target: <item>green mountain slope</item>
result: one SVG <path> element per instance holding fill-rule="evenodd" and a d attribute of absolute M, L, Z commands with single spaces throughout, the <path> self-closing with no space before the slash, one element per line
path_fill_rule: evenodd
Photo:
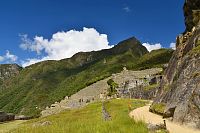
<path fill-rule="evenodd" d="M 140 58 L 141 59 L 136 62 L 136 63 L 129 67 L 131 68 L 128 69 L 134 69 L 138 70 L 138 69 L 140 70 L 152 68 L 156 67 L 160 67 L 160 68 L 164 67 L 163 65 L 169 62 L 170 58 L 171 58 L 172 54 L 174 51 L 173 49 L 165 49 L 161 48 L 163 49 L 154 50 L 147 54 L 146 54 Z"/>
<path fill-rule="evenodd" d="M 18 114 L 22 114 L 32 116 L 38 116 L 39 114 L 45 107 L 50 105 L 56 101 L 59 101 L 68 95 L 69 96 L 75 93 L 85 87 L 104 78 L 109 76 L 114 73 L 120 72 L 124 66 L 133 66 L 146 54 L 147 58 L 149 53 L 146 48 L 142 46 L 138 40 L 134 38 L 129 39 L 121 42 L 113 48 L 105 50 L 89 52 L 81 52 L 76 54 L 71 58 L 58 61 L 47 61 L 36 64 L 23 69 L 17 77 L 9 81 L 9 85 L 5 86 L 1 86 L 0 97 L 0 109 L 4 111 L 13 113 Z M 135 66 L 134 69 L 138 69 Z M 163 62 L 165 63 L 169 61 Z"/>

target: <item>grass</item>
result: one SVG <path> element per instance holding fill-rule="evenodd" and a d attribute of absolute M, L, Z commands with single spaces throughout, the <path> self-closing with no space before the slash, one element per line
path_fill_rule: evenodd
<path fill-rule="evenodd" d="M 105 106 L 107 110 L 111 116 L 112 117 L 110 121 L 104 121 L 102 118 L 102 103 L 100 102 L 94 103 L 87 106 L 83 108 L 74 110 L 69 110 L 59 114 L 50 116 L 45 118 L 38 118 L 30 121 L 24 124 L 20 127 L 17 129 L 13 130 L 14 133 L 47 133 L 126 133 L 130 132 L 135 133 L 146 133 L 149 131 L 148 130 L 145 123 L 141 122 L 135 122 L 132 118 L 128 117 L 129 111 L 128 105 L 131 104 L 132 109 L 134 109 L 143 106 L 148 102 L 146 101 L 139 100 L 119 99 L 113 99 L 115 100 L 106 101 Z M 41 122 L 46 122 L 44 121 L 48 121 L 52 122 L 52 125 L 44 126 L 38 126 L 34 127 L 33 125 L 36 123 Z"/>
<path fill-rule="evenodd" d="M 164 112 L 166 105 L 165 103 L 155 103 L 157 104 L 153 104 L 151 107 L 152 112 L 154 112 L 154 113 L 162 115 Z"/>
<path fill-rule="evenodd" d="M 22 121 L 18 120 L 19 121 L 14 121 L 6 123 L 4 123 L 0 124 L 0 133 L 4 133 L 14 129 L 16 128 L 21 124 L 25 122 L 26 121 Z"/>
<path fill-rule="evenodd" d="M 146 86 L 145 85 L 144 90 L 148 91 L 149 90 L 155 89 L 155 88 L 159 87 L 159 84 L 154 84 L 150 85 Z"/>
<path fill-rule="evenodd" d="M 89 85 L 110 76 L 114 73 L 120 72 L 126 64 L 132 63 L 132 62 L 148 52 L 136 39 L 130 39 L 119 44 L 111 49 L 105 50 L 81 53 L 78 53 L 71 58 L 58 61 L 47 61 L 36 64 L 23 69 L 17 77 L 9 82 L 9 84 L 4 87 L 0 86 L 0 109 L 6 112 L 17 114 L 22 114 L 28 116 L 40 116 L 41 111 L 55 102 L 62 100 L 66 96 L 70 96 L 75 93 Z M 103 61 L 106 60 L 106 63 Z"/>
<path fill-rule="evenodd" d="M 11 80 L 5 85 L 0 85 L 0 109 L 6 112 L 10 113 L 19 114 L 36 117 L 40 116 L 40 112 L 52 104 L 61 100 L 66 96 L 70 96 L 89 85 L 106 78 L 110 76 L 114 73 L 118 73 L 122 70 L 124 66 L 132 70 L 137 70 L 159 66 L 168 62 L 171 56 L 173 51 L 168 49 L 164 49 L 153 51 L 149 53 L 139 42 L 134 39 L 130 39 L 119 44 L 111 49 L 107 50 L 89 52 L 83 53 L 79 53 L 75 55 L 71 58 L 58 61 L 47 61 L 36 64 L 28 67 L 20 71 L 20 74 L 15 78 Z"/>
<path fill-rule="evenodd" d="M 188 54 L 191 56 L 197 54 L 199 55 L 200 53 L 200 45 L 198 45 L 198 46 L 192 49 Z"/>
<path fill-rule="evenodd" d="M 129 69 L 138 70 L 142 70 L 152 68 L 156 68 L 156 67 L 160 68 L 164 68 L 164 64 L 168 63 L 174 51 L 175 50 L 169 49 L 161 49 L 157 50 L 154 50 L 147 54 L 146 54 L 139 59 L 136 63 L 131 65 L 130 67 L 129 65 Z"/>

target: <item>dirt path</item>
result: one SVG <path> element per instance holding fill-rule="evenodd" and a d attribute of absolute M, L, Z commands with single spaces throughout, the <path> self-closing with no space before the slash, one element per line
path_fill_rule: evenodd
<path fill-rule="evenodd" d="M 149 107 L 151 106 L 147 105 L 149 106 L 143 106 L 145 107 L 138 108 L 130 112 L 129 116 L 133 118 L 137 121 L 138 120 L 142 120 L 146 122 L 146 123 L 150 123 L 155 124 L 163 123 L 163 120 L 161 116 L 154 114 L 150 112 L 149 111 Z M 171 132 L 169 133 L 200 133 L 200 131 L 195 130 L 184 126 L 182 126 L 176 123 L 172 122 L 168 120 L 166 120 L 167 129 Z"/>
<path fill-rule="evenodd" d="M 0 133 L 5 133 L 9 132 L 14 129 L 16 128 L 21 124 L 25 122 L 26 121 L 18 120 L 16 121 L 9 122 L 1 124 L 0 125 Z"/>

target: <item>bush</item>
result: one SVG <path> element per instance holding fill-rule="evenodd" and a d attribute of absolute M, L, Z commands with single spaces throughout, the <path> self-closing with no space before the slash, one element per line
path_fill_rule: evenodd
<path fill-rule="evenodd" d="M 155 103 L 157 104 L 153 104 L 150 108 L 150 111 L 157 114 L 163 115 L 166 105 L 165 103 Z"/>
<path fill-rule="evenodd" d="M 117 82 L 116 84 L 112 79 L 109 79 L 107 82 L 108 86 L 109 84 L 108 92 L 108 96 L 112 96 L 112 95 L 116 94 L 117 90 L 116 89 L 118 86 Z"/>

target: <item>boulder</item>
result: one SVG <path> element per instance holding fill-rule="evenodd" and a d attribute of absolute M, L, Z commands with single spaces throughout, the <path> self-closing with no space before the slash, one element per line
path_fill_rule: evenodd
<path fill-rule="evenodd" d="M 43 121 L 45 122 L 41 122 L 35 123 L 32 125 L 33 127 L 46 126 L 52 125 L 52 122 L 48 121 Z"/>
<path fill-rule="evenodd" d="M 10 121 L 14 120 L 15 116 L 14 114 L 8 113 L 8 114 L 4 112 L 0 112 L 0 122 Z"/>

